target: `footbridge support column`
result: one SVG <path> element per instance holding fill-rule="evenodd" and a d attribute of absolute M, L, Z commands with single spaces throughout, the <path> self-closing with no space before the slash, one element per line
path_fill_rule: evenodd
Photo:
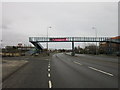
<path fill-rule="evenodd" d="M 72 51 L 71 55 L 74 56 L 75 56 L 74 45 L 74 41 L 72 41 Z"/>

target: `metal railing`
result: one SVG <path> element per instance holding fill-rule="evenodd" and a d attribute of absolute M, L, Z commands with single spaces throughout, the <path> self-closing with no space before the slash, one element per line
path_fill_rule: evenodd
<path fill-rule="evenodd" d="M 111 37 L 96 37 L 98 38 L 94 37 L 47 37 L 49 38 L 45 37 L 29 37 L 29 42 L 74 42 L 72 41 L 77 42 L 103 42 L 112 41 Z M 65 40 L 50 40 L 52 39 L 67 39 Z M 119 42 L 119 41 L 118 40 L 118 42 Z"/>

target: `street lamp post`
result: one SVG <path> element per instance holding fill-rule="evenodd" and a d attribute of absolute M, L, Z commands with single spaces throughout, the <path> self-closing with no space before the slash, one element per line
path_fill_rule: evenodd
<path fill-rule="evenodd" d="M 97 54 L 97 31 L 96 27 L 93 27 L 91 28 L 95 30 L 96 42 L 96 56 Z"/>
<path fill-rule="evenodd" d="M 50 26 L 48 27 L 47 28 L 47 45 L 46 43 L 47 50 L 48 52 L 48 29 L 53 27 Z"/>
<path fill-rule="evenodd" d="M 2 39 L 1 41 L 1 50 L 3 48 Z"/>

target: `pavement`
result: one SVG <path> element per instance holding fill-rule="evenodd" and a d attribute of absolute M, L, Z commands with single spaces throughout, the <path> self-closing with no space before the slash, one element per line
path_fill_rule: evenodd
<path fill-rule="evenodd" d="M 44 57 L 29 57 L 25 58 L 29 63 L 19 70 L 13 74 L 3 82 L 2 87 L 5 88 L 118 88 L 118 63 L 117 63 L 113 61 L 117 61 L 117 58 L 105 57 L 90 56 L 90 58 L 88 55 L 84 55 L 75 57 L 74 56 L 66 55 L 63 53 L 59 53 L 50 56 Z M 18 58 L 17 56 L 16 59 Z"/>
<path fill-rule="evenodd" d="M 23 66 L 29 62 L 25 60 L 2 60 L 2 81 L 3 81 L 12 74 L 16 71 Z"/>
<path fill-rule="evenodd" d="M 2 59 L 0 55 L 0 83 L 2 83 Z M 0 84 L 0 89 L 2 89 L 2 84 Z"/>
<path fill-rule="evenodd" d="M 4 81 L 2 85 L 3 88 L 48 88 L 48 82 L 47 71 L 48 73 L 47 68 L 48 62 L 49 60 L 47 56 L 45 57 L 39 57 L 35 56 L 37 57 L 32 56 L 32 57 L 24 57 L 20 58 L 28 61 L 28 62 L 30 62 L 23 67 L 17 71 L 13 74 L 9 76 L 10 77 L 5 80 Z M 14 57 L 15 59 L 19 59 L 19 57 Z"/>

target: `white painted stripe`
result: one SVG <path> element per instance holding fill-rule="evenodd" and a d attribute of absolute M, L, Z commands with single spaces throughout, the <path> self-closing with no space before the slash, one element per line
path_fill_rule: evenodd
<path fill-rule="evenodd" d="M 48 61 L 50 59 L 44 59 Z"/>
<path fill-rule="evenodd" d="M 48 77 L 50 77 L 50 73 L 48 73 Z"/>
<path fill-rule="evenodd" d="M 49 88 L 52 88 L 52 83 L 49 79 Z"/>
<path fill-rule="evenodd" d="M 93 67 L 87 67 L 93 70 L 98 71 L 107 75 L 114 76 L 113 74 L 100 70 Z"/>
<path fill-rule="evenodd" d="M 48 68 L 50 68 L 50 65 L 48 65 Z"/>
<path fill-rule="evenodd" d="M 47 70 L 50 72 L 50 69 Z"/>
<path fill-rule="evenodd" d="M 82 65 L 81 63 L 74 61 L 73 62 L 77 64 Z"/>

